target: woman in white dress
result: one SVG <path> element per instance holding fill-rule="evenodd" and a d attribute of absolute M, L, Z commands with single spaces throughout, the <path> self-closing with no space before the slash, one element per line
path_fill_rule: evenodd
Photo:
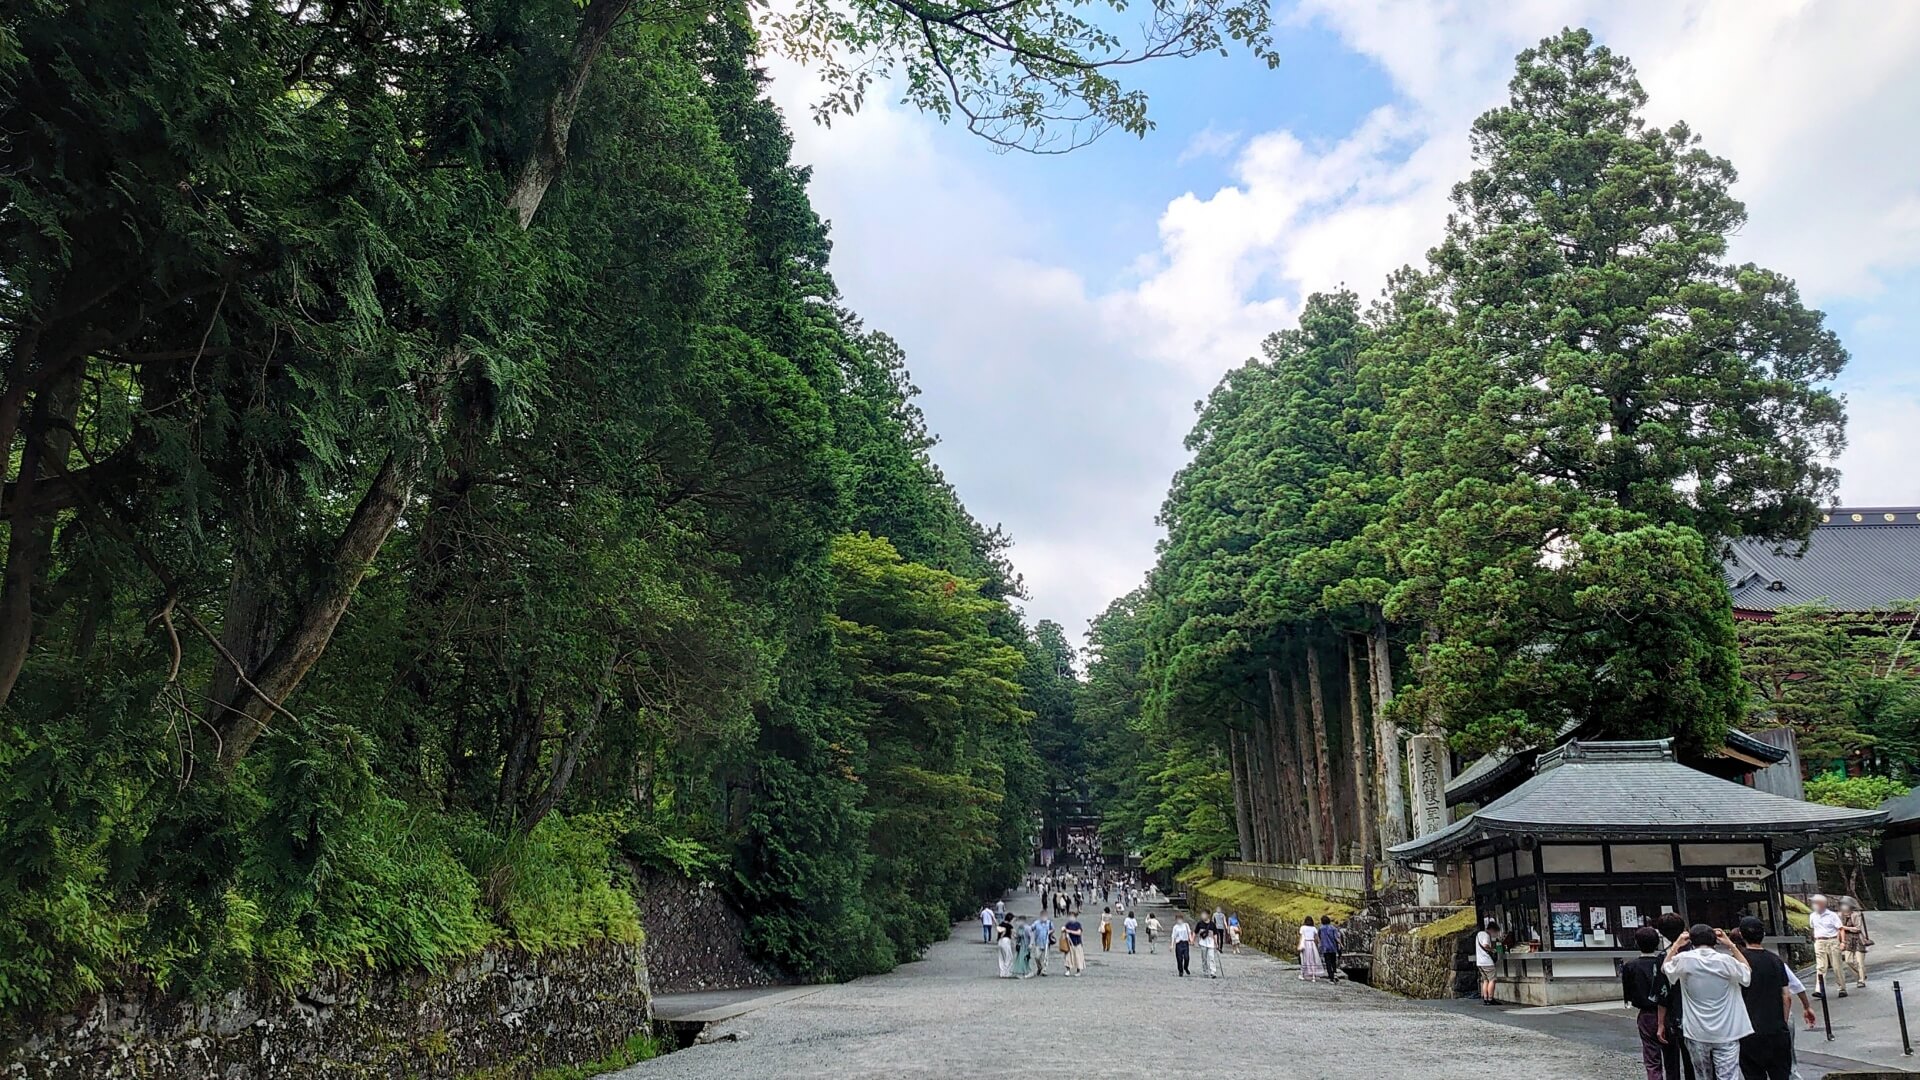
<path fill-rule="evenodd" d="M 1319 948 L 1317 929 L 1311 916 L 1304 918 L 1297 940 L 1300 957 L 1300 980 L 1311 981 L 1327 977 Z"/>
<path fill-rule="evenodd" d="M 998 972 L 999 978 L 1014 978 L 1013 966 L 1015 954 L 1015 946 L 1012 926 L 1007 923 L 1000 923 L 997 929 Z"/>

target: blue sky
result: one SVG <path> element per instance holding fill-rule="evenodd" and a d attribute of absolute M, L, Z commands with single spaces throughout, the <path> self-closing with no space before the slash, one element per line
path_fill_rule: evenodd
<path fill-rule="evenodd" d="M 1502 7 L 1449 0 L 1308 0 L 1276 10 L 1282 66 L 1273 71 L 1243 54 L 1166 62 L 1133 71 L 1159 126 L 1143 140 L 1117 134 L 1066 156 L 995 155 L 984 142 L 873 95 L 862 114 L 819 129 L 804 109 L 820 90 L 805 72 L 776 59 L 774 89 L 796 131 L 796 158 L 815 167 L 814 204 L 834 225 L 834 273 L 851 307 L 905 346 L 931 424 L 943 439 L 935 455 L 976 515 L 1010 529 L 1033 616 L 1056 619 L 1077 635 L 1093 613 L 1142 580 L 1160 533 L 1154 521 L 1198 399 L 1269 332 L 1287 326 L 1304 294 L 1344 283 L 1370 297 L 1390 269 L 1418 258 L 1439 237 L 1449 186 L 1470 168 L 1465 132 L 1475 115 L 1504 100 L 1514 52 L 1567 25 L 1583 25 L 1637 63 L 1655 123 L 1685 119 L 1738 168 L 1750 223 L 1733 241 L 1733 254 L 1794 276 L 1849 346 L 1850 450 L 1841 458 L 1843 502 L 1920 505 L 1920 471 L 1907 466 L 1920 418 L 1920 123 L 1920 4 L 1790 3 L 1783 0 L 1546 0 Z"/>

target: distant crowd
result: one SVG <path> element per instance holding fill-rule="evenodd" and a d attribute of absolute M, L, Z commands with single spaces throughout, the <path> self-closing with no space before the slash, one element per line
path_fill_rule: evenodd
<path fill-rule="evenodd" d="M 1164 926 L 1155 911 L 1141 917 L 1140 904 L 1162 902 L 1158 889 L 1132 872 L 1110 872 L 1096 864 L 1071 871 L 1044 869 L 1028 875 L 1023 884 L 1027 895 L 1037 895 L 1041 914 L 1028 920 L 1010 912 L 1005 898 L 979 911 L 982 943 L 995 946 L 999 978 L 1032 978 L 1048 976 L 1049 958 L 1057 952 L 1065 977 L 1085 975 L 1088 926 L 1081 918 L 1085 906 L 1100 905 L 1097 927 L 1101 952 L 1112 952 L 1118 935 L 1125 954 L 1136 956 L 1142 935 L 1152 955 L 1163 938 L 1169 945 L 1177 977 L 1192 975 L 1193 952 L 1199 952 L 1200 976 L 1217 979 L 1223 975 L 1222 953 L 1240 951 L 1241 927 L 1239 916 L 1220 907 L 1189 920 L 1185 913 L 1174 911 L 1171 926 Z M 1300 928 L 1301 980 L 1335 980 L 1340 970 L 1341 930 L 1324 915 L 1317 924 L 1307 917 Z"/>

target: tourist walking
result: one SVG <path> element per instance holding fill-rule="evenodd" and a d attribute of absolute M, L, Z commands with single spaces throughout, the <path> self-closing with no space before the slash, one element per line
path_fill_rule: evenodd
<path fill-rule="evenodd" d="M 1297 947 L 1300 957 L 1301 972 L 1299 978 L 1304 981 L 1313 981 L 1324 977 L 1326 973 L 1319 946 L 1319 938 L 1318 931 L 1311 916 L 1304 917 L 1297 939 Z"/>
<path fill-rule="evenodd" d="M 1754 1031 L 1741 990 L 1751 982 L 1752 972 L 1745 953 L 1734 947 L 1727 934 L 1703 923 L 1694 925 L 1688 933 L 1671 943 L 1662 972 L 1684 992 L 1682 1025 L 1688 1053 L 1698 1080 L 1740 1080 L 1740 1041 Z M 1728 953 L 1716 951 L 1716 944 L 1726 945 Z"/>
<path fill-rule="evenodd" d="M 1161 925 L 1156 914 L 1150 914 L 1146 923 L 1146 931 L 1149 942 L 1149 954 L 1157 954 L 1157 939 L 1161 930 Z"/>
<path fill-rule="evenodd" d="M 1842 965 L 1841 916 L 1837 911 L 1831 910 L 1827 896 L 1816 894 L 1809 901 L 1812 911 L 1809 920 L 1809 931 L 1813 940 L 1815 956 L 1816 997 L 1823 997 L 1828 986 L 1837 985 L 1840 998 L 1847 996 L 1846 974 Z"/>
<path fill-rule="evenodd" d="M 1229 942 L 1236 954 L 1240 951 L 1239 947 L 1241 942 L 1241 927 L 1237 913 L 1228 915 L 1228 928 Z"/>
<path fill-rule="evenodd" d="M 1189 964 L 1190 942 L 1192 931 L 1185 919 L 1184 914 L 1176 913 L 1175 920 L 1170 932 L 1170 940 L 1176 961 L 1176 974 L 1183 977 L 1189 974 Z"/>
<path fill-rule="evenodd" d="M 1007 914 L 1007 905 L 1005 899 L 996 900 L 995 908 L 996 914 L 1000 920 L 1004 920 Z"/>
<path fill-rule="evenodd" d="M 1048 916 L 1044 911 L 1029 927 L 1030 951 L 1032 967 L 1028 977 L 1042 977 L 1046 975 L 1046 965 L 1047 955 L 1052 946 L 1052 926 Z"/>
<path fill-rule="evenodd" d="M 1138 922 L 1133 912 L 1129 911 L 1124 919 L 1123 926 L 1125 938 L 1126 952 L 1131 955 L 1136 953 L 1136 939 L 1138 927 Z"/>
<path fill-rule="evenodd" d="M 1483 1005 L 1496 1005 L 1496 971 L 1494 955 L 1494 933 L 1497 928 L 1497 920 L 1488 917 L 1475 937 L 1475 961 L 1480 981 L 1480 992 Z"/>
<path fill-rule="evenodd" d="M 1317 931 L 1318 945 L 1329 981 L 1337 981 L 1340 968 L 1340 932 L 1338 927 L 1333 924 L 1329 916 L 1322 915 Z"/>
<path fill-rule="evenodd" d="M 1110 952 L 1113 933 L 1111 907 L 1106 907 L 1103 911 L 1100 924 L 1101 952 Z"/>
<path fill-rule="evenodd" d="M 1642 956 L 1623 964 L 1621 971 L 1623 999 L 1627 1005 L 1637 1010 L 1637 1029 L 1641 1045 L 1646 1080 L 1680 1080 L 1676 1077 L 1669 1078 L 1665 1066 L 1665 1041 L 1666 1007 L 1669 985 L 1661 969 L 1661 935 L 1653 926 L 1643 925 L 1635 932 L 1635 943 Z"/>
<path fill-rule="evenodd" d="M 1761 947 L 1765 937 L 1765 927 L 1758 918 L 1749 917 L 1741 921 L 1739 932 L 1745 944 L 1741 951 L 1748 964 L 1750 975 L 1742 994 L 1752 1031 L 1740 1042 L 1739 1063 L 1744 1080 L 1790 1080 L 1792 1064 L 1791 992 L 1785 963 L 1775 954 Z"/>
<path fill-rule="evenodd" d="M 1842 965 L 1841 970 L 1841 984 L 1844 989 L 1849 967 L 1857 980 L 1855 988 L 1866 989 L 1866 952 L 1872 941 L 1867 929 L 1864 913 L 1850 896 L 1840 900 Z"/>
<path fill-rule="evenodd" d="M 995 912 L 991 906 L 984 905 L 979 914 L 983 943 L 992 944 L 994 939 L 994 930 L 997 920 Z"/>
<path fill-rule="evenodd" d="M 1016 952 L 1013 926 L 1008 923 L 999 925 L 996 932 L 996 943 L 998 955 L 998 974 L 1000 978 L 1011 978 L 1015 975 L 1013 968 Z"/>
<path fill-rule="evenodd" d="M 1069 918 L 1064 927 L 1066 957 L 1065 972 L 1068 977 L 1084 975 L 1085 961 L 1083 947 L 1083 926 L 1075 914 Z"/>
<path fill-rule="evenodd" d="M 1207 978 L 1217 978 L 1219 974 L 1218 963 L 1219 934 L 1214 933 L 1212 924 L 1207 921 L 1200 921 L 1196 928 L 1197 946 L 1200 952 L 1202 972 Z"/>

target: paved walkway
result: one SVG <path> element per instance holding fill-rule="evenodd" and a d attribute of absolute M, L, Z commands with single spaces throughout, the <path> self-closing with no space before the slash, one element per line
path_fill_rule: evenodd
<path fill-rule="evenodd" d="M 962 924 L 924 959 L 891 973 L 768 1004 L 715 1024 L 709 1035 L 718 1038 L 615 1074 L 622 1080 L 732 1078 L 987 1077 L 1068 1074 L 1079 1080 L 1164 1076 L 1190 1080 L 1267 1077 L 1295 1080 L 1463 1080 L 1470 1077 L 1538 1077 L 1556 1080 L 1615 1080 L 1636 1074 L 1637 1055 L 1437 1009 L 1351 984 L 1302 984 L 1294 968 L 1249 949 L 1226 957 L 1224 979 L 1178 978 L 1164 941 L 1157 954 L 1100 953 L 1095 933 L 1084 978 L 997 980 L 995 951 L 978 941 L 978 924 Z M 1036 899 L 1021 893 L 1013 902 L 1022 915 L 1037 911 Z"/>

